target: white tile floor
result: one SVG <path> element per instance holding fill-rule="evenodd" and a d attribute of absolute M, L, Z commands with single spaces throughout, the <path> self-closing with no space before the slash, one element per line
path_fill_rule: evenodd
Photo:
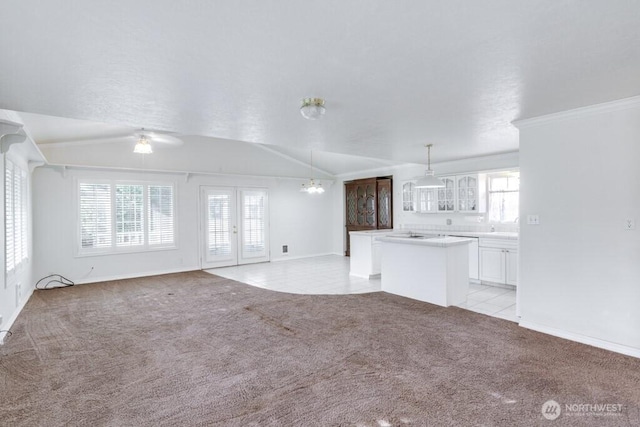
<path fill-rule="evenodd" d="M 381 290 L 381 280 L 357 278 L 349 275 L 349 258 L 335 255 L 317 257 L 220 268 L 205 270 L 210 273 L 235 280 L 255 286 L 276 291 L 303 294 L 346 294 L 376 292 Z M 513 321 L 517 321 L 515 313 L 515 290 L 471 283 L 467 303 L 459 305 L 459 307 L 480 313 Z"/>

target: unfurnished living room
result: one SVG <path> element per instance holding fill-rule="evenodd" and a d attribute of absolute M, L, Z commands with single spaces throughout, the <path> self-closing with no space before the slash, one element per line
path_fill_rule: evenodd
<path fill-rule="evenodd" d="M 3 217 L 0 228 L 0 425 L 5 426 L 629 426 L 640 425 L 640 2 L 635 0 L 337 1 L 4 0 L 0 5 L 0 166 Z"/>

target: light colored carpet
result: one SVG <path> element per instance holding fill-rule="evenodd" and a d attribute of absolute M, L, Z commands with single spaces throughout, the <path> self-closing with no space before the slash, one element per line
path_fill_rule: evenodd
<path fill-rule="evenodd" d="M 264 290 L 201 272 L 187 273 L 85 285 L 47 291 L 36 291 L 13 327 L 13 334 L 0 349 L 0 424 L 26 426 L 88 425 L 93 426 L 156 426 L 161 425 L 280 426 L 481 425 L 488 426 L 640 425 L 640 360 L 526 330 L 513 323 L 456 308 L 443 308 L 383 293 L 339 296 L 295 295 Z M 620 416 L 572 416 L 565 411 L 555 422 L 542 418 L 541 405 L 552 398 L 561 404 L 608 403 L 624 405 Z"/>

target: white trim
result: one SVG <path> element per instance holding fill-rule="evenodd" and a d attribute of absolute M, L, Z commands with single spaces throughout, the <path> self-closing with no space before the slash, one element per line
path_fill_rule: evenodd
<path fill-rule="evenodd" d="M 43 166 L 53 169 L 58 169 L 63 177 L 67 177 L 67 172 L 71 170 L 85 170 L 101 172 L 123 172 L 153 174 L 165 174 L 186 176 L 189 175 L 190 179 L 195 176 L 211 176 L 234 177 L 260 179 L 287 180 L 301 181 L 304 182 L 310 179 L 307 177 L 298 177 L 274 175 L 254 175 L 230 173 L 204 172 L 177 170 L 147 169 L 118 167 L 90 166 L 66 164 L 48 163 Z M 335 179 L 327 178 L 318 178 L 323 182 L 329 182 L 333 183 Z"/>
<path fill-rule="evenodd" d="M 532 330 L 573 341 L 604 349 L 614 352 L 638 358 L 640 358 L 640 349 L 623 345 L 579 334 L 577 334 L 563 330 L 533 322 L 520 320 L 519 326 Z"/>
<path fill-rule="evenodd" d="M 1 324 L 1 329 L 6 332 L 0 332 L 0 345 L 3 345 L 5 339 L 7 335 L 6 331 L 10 330 L 16 320 L 18 316 L 24 308 L 30 299 L 32 295 L 34 290 L 33 288 L 29 288 L 28 294 L 23 300 L 6 323 Z"/>
<path fill-rule="evenodd" d="M 555 113 L 526 119 L 516 120 L 511 123 L 519 129 L 522 129 L 538 125 L 571 119 L 595 114 L 613 112 L 632 108 L 640 106 L 640 96 L 635 96 L 618 100 L 596 104 Z"/>
<path fill-rule="evenodd" d="M 196 265 L 188 267 L 183 267 L 171 269 L 163 270 L 150 271 L 138 273 L 125 274 L 110 276 L 106 276 L 96 277 L 89 279 L 85 279 L 78 281 L 73 282 L 77 285 L 87 284 L 111 281 L 118 280 L 122 280 L 131 279 L 150 276 L 154 276 L 194 271 L 198 271 L 202 270 L 197 266 Z M 53 287 L 47 289 L 53 289 Z"/>
<path fill-rule="evenodd" d="M 283 256 L 276 258 L 271 259 L 271 262 L 280 262 L 285 261 L 302 259 L 309 258 L 325 256 L 332 255 L 343 256 L 345 255 L 333 252 L 329 252 L 325 253 L 313 254 L 308 255 L 294 256 Z"/>

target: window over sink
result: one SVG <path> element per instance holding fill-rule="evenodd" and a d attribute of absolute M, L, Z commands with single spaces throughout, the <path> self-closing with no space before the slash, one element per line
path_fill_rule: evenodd
<path fill-rule="evenodd" d="M 488 175 L 488 218 L 489 222 L 498 223 L 514 223 L 518 221 L 519 217 L 519 192 L 520 176 L 519 171 L 512 171 L 508 172 L 502 172 Z"/>

